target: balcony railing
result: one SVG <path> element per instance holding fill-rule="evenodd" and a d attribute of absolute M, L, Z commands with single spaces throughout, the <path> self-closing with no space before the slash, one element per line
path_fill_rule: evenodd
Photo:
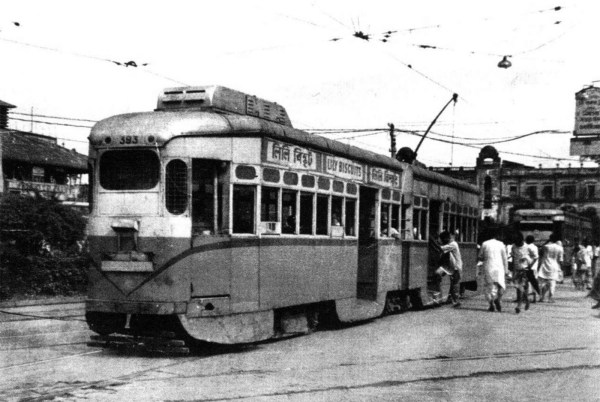
<path fill-rule="evenodd" d="M 70 185 L 41 182 L 25 181 L 13 179 L 5 179 L 5 193 L 31 193 L 31 195 L 38 193 L 47 198 L 56 198 L 62 201 L 68 200 L 75 201 L 87 201 L 88 184 Z"/>

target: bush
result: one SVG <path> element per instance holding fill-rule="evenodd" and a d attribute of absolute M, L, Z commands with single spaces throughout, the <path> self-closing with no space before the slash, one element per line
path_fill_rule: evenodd
<path fill-rule="evenodd" d="M 70 295 L 83 292 L 86 287 L 89 258 L 83 244 L 85 237 L 85 220 L 80 212 L 65 206 L 53 200 L 16 195 L 8 195 L 0 199 L 0 300 L 20 295 Z"/>

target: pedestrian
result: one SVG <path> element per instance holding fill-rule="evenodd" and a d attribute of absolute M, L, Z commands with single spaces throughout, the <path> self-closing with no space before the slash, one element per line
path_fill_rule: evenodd
<path fill-rule="evenodd" d="M 462 258 L 458 244 L 455 240 L 454 236 L 447 231 L 443 231 L 439 236 L 441 244 L 440 248 L 442 255 L 440 259 L 440 268 L 435 272 L 438 276 L 438 282 L 441 286 L 441 278 L 447 274 L 450 278 L 450 286 L 449 290 L 448 301 L 452 303 L 455 308 L 460 307 L 459 296 L 459 285 L 462 272 Z"/>
<path fill-rule="evenodd" d="M 593 248 L 592 270 L 592 278 L 595 278 L 597 270 L 598 270 L 598 258 L 600 254 L 600 246 L 596 244 Z"/>
<path fill-rule="evenodd" d="M 520 314 L 522 303 L 525 303 L 525 310 L 528 310 L 530 306 L 528 295 L 529 289 L 529 283 L 528 272 L 531 268 L 534 262 L 529 245 L 525 244 L 522 233 L 518 231 L 515 235 L 515 242 L 511 249 L 513 265 L 513 272 L 512 281 L 515 287 L 517 295 L 517 306 L 515 309 L 516 314 Z"/>
<path fill-rule="evenodd" d="M 594 277 L 594 278 L 591 291 L 589 292 L 588 296 L 597 301 L 597 302 L 593 307 L 592 305 L 592 309 L 599 309 L 600 307 L 600 274 L 599 274 Z"/>
<path fill-rule="evenodd" d="M 540 302 L 544 301 L 546 293 L 548 293 L 548 302 L 553 304 L 556 284 L 559 278 L 560 265 L 562 264 L 564 251 L 560 243 L 560 238 L 557 233 L 553 232 L 550 236 L 549 242 L 543 246 L 543 252 L 538 271 L 538 280 L 541 285 L 541 293 Z"/>
<path fill-rule="evenodd" d="M 585 269 L 584 273 L 585 278 L 583 278 L 583 284 L 587 290 L 591 290 L 591 284 L 593 276 L 592 271 L 593 252 L 593 248 L 589 239 L 585 238 L 584 240 L 585 252 L 583 256 L 583 260 L 585 264 Z"/>
<path fill-rule="evenodd" d="M 540 292 L 539 286 L 537 281 L 538 271 L 538 264 L 539 256 L 538 247 L 534 243 L 535 239 L 533 235 L 528 235 L 525 239 L 525 241 L 529 250 L 529 255 L 532 260 L 531 268 L 527 273 L 529 282 L 534 291 L 532 292 L 533 298 L 532 302 L 535 303 L 536 301 L 536 291 L 538 295 Z"/>
<path fill-rule="evenodd" d="M 498 228 L 491 228 L 490 233 L 493 237 L 482 244 L 478 258 L 482 263 L 482 271 L 485 297 L 489 304 L 488 311 L 492 312 L 496 310 L 501 313 L 501 301 L 505 286 L 505 277 L 508 271 L 508 261 L 505 244 L 499 240 L 500 233 Z"/>

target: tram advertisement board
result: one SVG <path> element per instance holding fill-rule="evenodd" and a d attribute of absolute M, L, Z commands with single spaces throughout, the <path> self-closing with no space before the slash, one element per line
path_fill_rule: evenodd
<path fill-rule="evenodd" d="M 574 134 L 577 136 L 596 135 L 600 135 L 600 88 L 594 87 L 588 87 L 576 93 L 576 109 Z"/>
<path fill-rule="evenodd" d="M 348 159 L 327 155 L 325 157 L 325 172 L 344 179 L 360 181 L 364 181 L 364 175 L 365 169 L 363 165 L 354 162 Z"/>
<path fill-rule="evenodd" d="M 368 181 L 375 184 L 379 185 L 383 187 L 387 187 L 400 188 L 400 174 L 386 169 L 373 167 L 369 167 Z"/>
<path fill-rule="evenodd" d="M 265 158 L 266 162 L 273 163 L 296 169 L 311 170 L 316 170 L 317 168 L 316 153 L 308 149 L 275 141 L 269 141 L 266 142 L 266 153 Z"/>

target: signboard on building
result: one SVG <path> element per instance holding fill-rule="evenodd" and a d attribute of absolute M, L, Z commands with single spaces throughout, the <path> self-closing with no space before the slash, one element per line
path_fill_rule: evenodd
<path fill-rule="evenodd" d="M 588 87 L 576 93 L 576 102 L 575 125 L 574 132 L 575 136 L 592 136 L 600 135 L 600 88 L 594 87 Z"/>

